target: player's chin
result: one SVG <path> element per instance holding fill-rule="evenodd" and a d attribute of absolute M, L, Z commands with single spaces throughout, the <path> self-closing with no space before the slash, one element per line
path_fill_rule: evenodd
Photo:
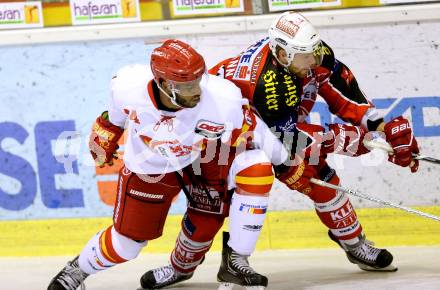
<path fill-rule="evenodd" d="M 195 96 L 191 99 L 190 103 L 194 105 L 195 106 L 199 103 L 201 98 L 200 99 L 200 95 L 196 96 Z"/>
<path fill-rule="evenodd" d="M 309 70 L 307 69 L 302 69 L 304 70 L 300 70 L 297 75 L 298 77 L 303 78 L 307 77 Z"/>
<path fill-rule="evenodd" d="M 200 97 L 192 99 L 191 100 L 185 103 L 185 107 L 189 108 L 193 108 L 193 107 L 197 106 L 197 105 L 200 101 Z"/>

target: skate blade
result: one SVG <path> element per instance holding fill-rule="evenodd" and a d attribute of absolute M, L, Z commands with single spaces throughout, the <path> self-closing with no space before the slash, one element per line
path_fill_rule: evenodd
<path fill-rule="evenodd" d="M 378 272 L 395 272 L 399 269 L 393 265 L 392 264 L 386 267 L 382 268 L 375 268 L 367 265 L 361 264 L 357 264 L 359 268 L 365 271 Z"/>
<path fill-rule="evenodd" d="M 263 286 L 243 286 L 231 283 L 225 282 L 221 282 L 219 286 L 218 290 L 232 290 L 235 285 L 236 285 L 239 287 L 241 287 L 246 290 L 265 290 L 265 287 Z"/>
<path fill-rule="evenodd" d="M 234 285 L 236 284 L 231 283 L 224 282 L 220 283 L 220 284 L 218 288 L 218 290 L 232 290 Z"/>

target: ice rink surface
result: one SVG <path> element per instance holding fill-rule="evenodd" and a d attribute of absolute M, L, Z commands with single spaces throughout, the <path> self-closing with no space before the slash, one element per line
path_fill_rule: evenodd
<path fill-rule="evenodd" d="M 400 269 L 396 272 L 390 273 L 364 272 L 348 262 L 343 252 L 339 249 L 284 250 L 257 252 L 250 260 L 252 266 L 259 272 L 268 276 L 269 280 L 269 285 L 267 289 L 294 290 L 356 290 L 360 289 L 407 290 L 433 290 L 440 289 L 440 247 L 397 247 L 389 249 L 395 257 L 394 264 Z M 1 290 L 45 290 L 49 281 L 64 265 L 70 257 L 45 257 L 43 258 L 0 258 L 0 272 Z M 86 282 L 87 290 L 134 290 L 138 288 L 140 276 L 147 270 L 166 263 L 168 259 L 168 254 L 143 254 L 135 260 L 89 277 Z M 169 289 L 197 289 L 204 290 L 217 289 L 216 275 L 220 261 L 220 253 L 209 253 L 204 263 L 200 266 L 192 279 Z M 238 286 L 233 289 L 244 289 Z"/>

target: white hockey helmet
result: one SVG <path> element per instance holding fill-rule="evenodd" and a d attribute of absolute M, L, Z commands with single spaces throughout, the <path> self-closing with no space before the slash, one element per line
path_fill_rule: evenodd
<path fill-rule="evenodd" d="M 321 39 L 319 33 L 307 19 L 299 13 L 291 11 L 283 13 L 276 18 L 269 29 L 269 45 L 272 53 L 279 62 L 286 67 L 290 66 L 296 53 L 314 53 L 318 65 L 320 65 L 322 61 L 322 48 Z M 277 47 L 284 49 L 286 51 L 288 62 L 287 64 L 282 64 L 277 57 Z"/>

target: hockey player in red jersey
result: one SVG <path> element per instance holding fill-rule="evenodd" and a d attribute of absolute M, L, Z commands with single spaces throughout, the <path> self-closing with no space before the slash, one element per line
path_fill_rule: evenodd
<path fill-rule="evenodd" d="M 393 257 L 387 250 L 375 247 L 365 239 L 365 235 L 347 195 L 341 192 L 311 184 L 309 179 L 313 177 L 335 184 L 340 184 L 339 179 L 335 171 L 326 164 L 326 153 L 336 153 L 357 156 L 370 152 L 361 143 L 367 131 L 382 131 L 393 149 L 393 153 L 388 160 L 400 166 L 407 167 L 414 173 L 418 168 L 418 161 L 412 158 L 412 153 L 418 153 L 418 146 L 408 121 L 401 116 L 386 123 L 360 89 L 354 76 L 347 66 L 335 58 L 332 49 L 321 39 L 319 34 L 307 19 L 295 12 L 286 12 L 277 17 L 269 29 L 269 37 L 261 39 L 238 56 L 224 60 L 209 71 L 212 73 L 232 81 L 240 88 L 243 94 L 251 103 L 256 112 L 267 125 L 279 132 L 284 143 L 292 143 L 293 152 L 297 150 L 310 157 L 313 147 L 320 147 L 322 156 L 309 159 L 304 167 L 275 166 L 276 177 L 291 189 L 297 190 L 305 194 L 314 201 L 316 212 L 323 224 L 329 228 L 328 235 L 344 249 L 350 262 L 357 264 L 362 270 L 385 271 L 394 271 L 398 269 L 391 265 Z M 318 94 L 325 100 L 331 112 L 352 125 L 338 124 L 330 124 L 327 133 L 323 127 L 306 123 L 306 118 L 313 106 Z M 324 136 L 337 136 L 326 141 Z"/>
<path fill-rule="evenodd" d="M 48 290 L 72 290 L 84 285 L 84 280 L 90 275 L 135 258 L 149 241 L 161 236 L 165 220 L 173 198 L 182 190 L 188 198 L 188 205 L 169 265 L 144 274 L 141 278 L 142 289 L 158 289 L 190 278 L 198 265 L 202 262 L 226 216 L 230 217 L 229 236 L 225 234 L 222 261 L 218 276 L 219 281 L 247 286 L 258 286 L 262 290 L 267 284 L 267 278 L 254 271 L 249 265 L 247 258 L 253 251 L 263 224 L 268 204 L 269 193 L 274 178 L 272 164 L 281 164 L 288 157 L 288 153 L 266 125 L 250 111 L 248 102 L 234 84 L 222 78 L 207 74 L 203 58 L 190 46 L 178 40 L 168 40 L 152 52 L 151 66 L 135 65 L 122 68 L 111 81 L 111 100 L 107 111 L 98 117 L 93 127 L 89 146 L 93 156 L 100 165 L 111 165 L 117 148 L 117 142 L 125 130 L 127 134 L 123 166 L 120 170 L 112 225 L 96 234 L 86 245 L 79 255 L 67 264 L 51 281 Z M 262 142 L 272 139 L 273 153 L 259 149 L 258 133 Z"/>

